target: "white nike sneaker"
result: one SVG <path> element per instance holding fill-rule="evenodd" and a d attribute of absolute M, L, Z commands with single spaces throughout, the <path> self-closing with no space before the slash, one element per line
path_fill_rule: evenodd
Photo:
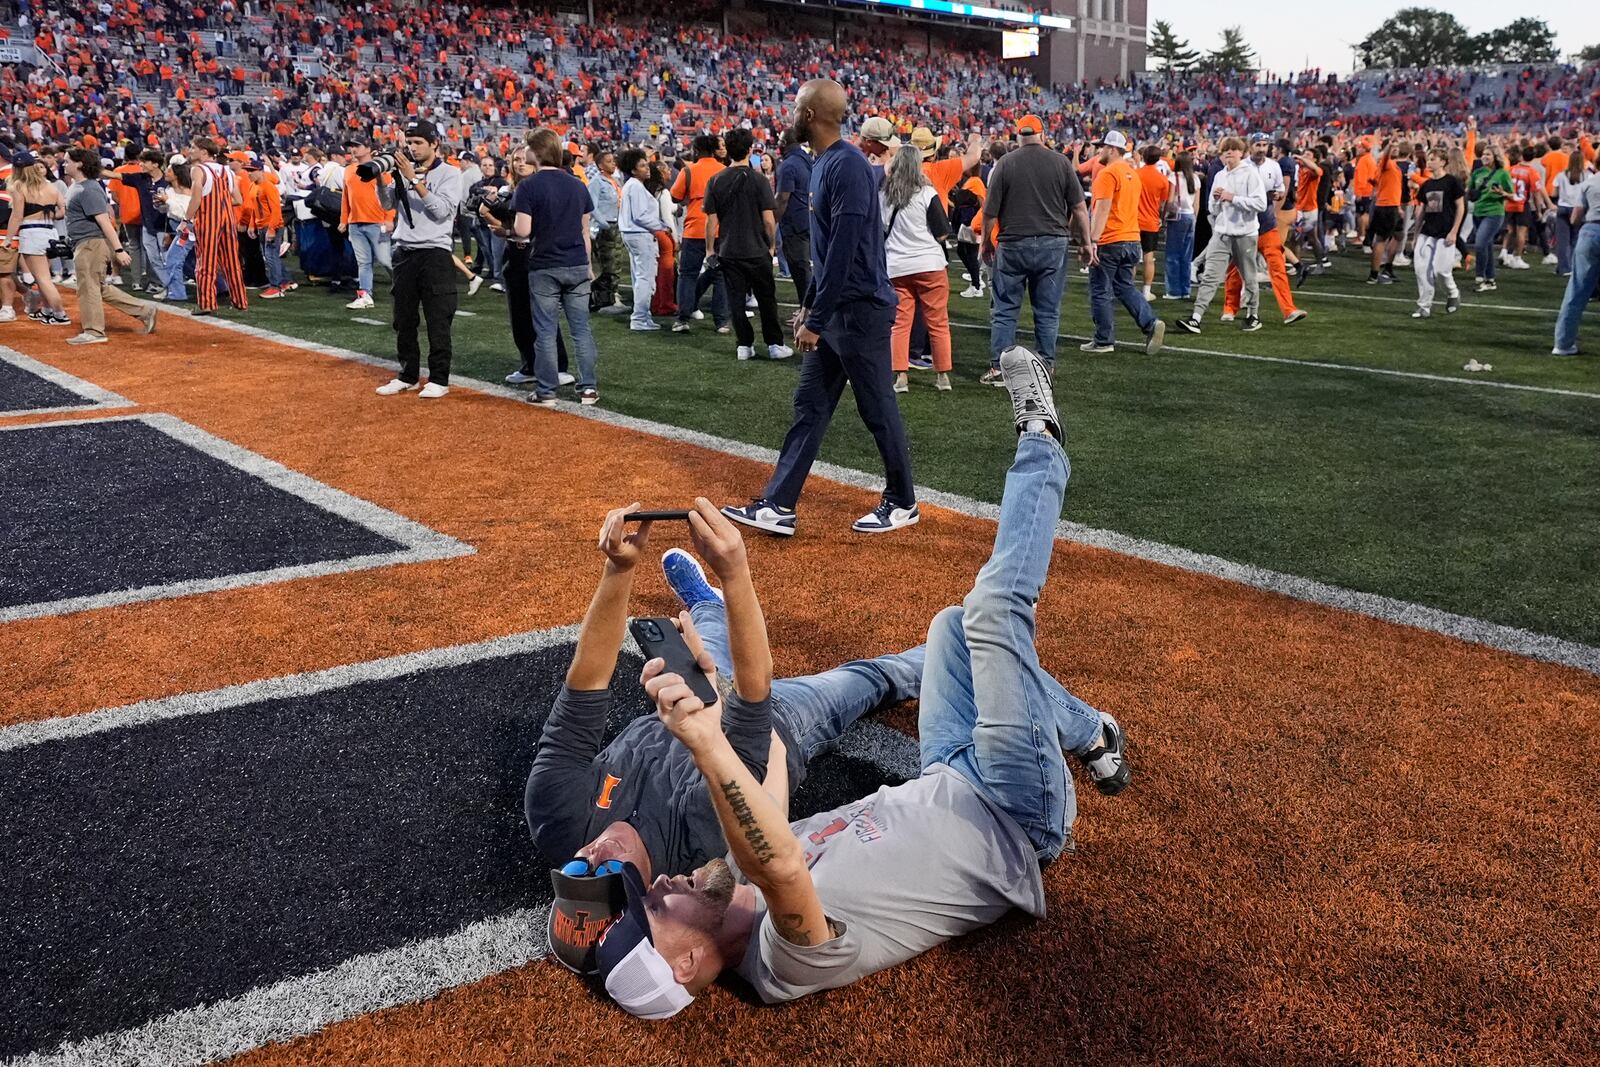
<path fill-rule="evenodd" d="M 375 391 L 378 395 L 391 396 L 404 392 L 419 389 L 418 383 L 406 383 L 397 378 L 381 386 L 377 387 Z"/>
<path fill-rule="evenodd" d="M 419 393 L 419 398 L 426 399 L 441 398 L 449 394 L 449 387 L 437 384 L 430 382 L 422 387 Z"/>
<path fill-rule="evenodd" d="M 783 360 L 791 358 L 795 353 L 791 347 L 781 344 L 768 345 L 768 354 L 770 359 L 777 360 Z"/>
<path fill-rule="evenodd" d="M 753 357 L 754 351 L 752 346 L 739 345 L 736 350 L 736 358 L 740 361 L 745 361 L 749 360 Z"/>

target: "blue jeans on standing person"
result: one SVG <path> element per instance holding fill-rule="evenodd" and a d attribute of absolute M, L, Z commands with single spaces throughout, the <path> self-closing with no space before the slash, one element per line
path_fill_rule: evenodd
<path fill-rule="evenodd" d="M 589 302 L 591 291 L 590 266 L 585 265 L 541 269 L 530 272 L 529 283 L 536 340 L 536 396 L 543 398 L 555 394 L 558 388 L 557 341 L 560 315 L 565 316 L 577 360 L 577 388 L 596 388 L 597 352 L 589 317 Z"/>
<path fill-rule="evenodd" d="M 991 367 L 998 368 L 1001 353 L 1015 344 L 1024 286 L 1029 293 L 1034 319 L 1036 352 L 1048 367 L 1054 365 L 1061 301 L 1066 287 L 1068 240 L 1065 236 L 1034 236 L 1002 241 L 997 245 L 992 275 Z"/>
<path fill-rule="evenodd" d="M 161 234 L 152 232 L 140 225 L 138 232 L 144 259 L 144 275 L 136 279 L 136 283 L 143 283 L 152 279 L 166 286 L 165 253 L 161 243 Z"/>
<path fill-rule="evenodd" d="M 192 273 L 195 257 L 195 242 L 191 239 L 182 244 L 175 236 L 164 252 L 166 294 L 169 301 L 181 301 L 186 299 L 187 293 L 185 284 L 186 276 Z"/>
<path fill-rule="evenodd" d="M 1495 241 L 1505 223 L 1505 216 L 1494 215 L 1475 218 L 1474 235 L 1475 273 L 1478 278 L 1489 281 L 1495 280 L 1496 259 Z"/>
<path fill-rule="evenodd" d="M 1025 831 L 1041 860 L 1053 860 L 1064 848 L 1076 814 L 1075 793 L 1063 752 L 1084 752 L 1100 739 L 1100 713 L 1072 695 L 1040 665 L 1035 644 L 1035 608 L 1047 576 L 1070 469 L 1064 450 L 1048 433 L 1023 433 L 1006 480 L 994 549 L 963 604 L 943 609 L 930 624 L 923 676 L 918 728 L 923 769 L 940 762 L 956 770 Z"/>
<path fill-rule="evenodd" d="M 1580 320 L 1594 296 L 1600 277 L 1600 222 L 1586 222 L 1578 231 L 1572 250 L 1572 268 L 1557 321 L 1555 333 L 1555 349 L 1568 353 L 1577 351 Z"/>
<path fill-rule="evenodd" d="M 1167 231 L 1165 253 L 1165 290 L 1168 297 L 1188 298 L 1191 292 L 1191 266 L 1195 229 L 1195 217 L 1191 215 L 1180 215 L 1167 221 Z"/>
<path fill-rule="evenodd" d="M 480 254 L 478 274 L 492 282 L 503 282 L 502 267 L 505 251 L 505 239 L 494 234 L 485 223 L 479 221 L 475 227 L 476 239 Z"/>
<path fill-rule="evenodd" d="M 1156 314 L 1133 281 L 1134 268 L 1140 265 L 1143 259 L 1142 246 L 1136 241 L 1101 244 L 1098 251 L 1098 262 L 1090 265 L 1089 286 L 1090 309 L 1094 327 L 1094 342 L 1101 344 L 1112 344 L 1116 341 L 1112 301 L 1114 297 L 1131 314 L 1142 333 L 1148 336 L 1156 323 Z"/>
<path fill-rule="evenodd" d="M 927 646 L 921 645 L 902 653 L 854 661 L 820 674 L 774 680 L 772 687 L 772 716 L 786 747 L 791 792 L 804 781 L 809 762 L 834 747 L 848 728 L 865 713 L 918 697 Z M 720 601 L 703 601 L 690 608 L 695 627 L 722 678 L 734 678 L 725 607 Z"/>
<path fill-rule="evenodd" d="M 706 247 L 704 239 L 684 238 L 677 254 L 677 322 L 688 322 L 697 306 L 697 284 L 706 256 Z M 715 324 L 718 328 L 731 324 L 731 317 L 726 285 L 719 273 L 715 280 L 713 290 L 713 316 Z"/>
<path fill-rule="evenodd" d="M 1554 240 L 1554 251 L 1557 257 L 1556 272 L 1559 276 L 1571 273 L 1573 252 L 1582 225 L 1575 226 L 1570 222 L 1571 208 L 1558 210 L 1552 224 Z"/>
<path fill-rule="evenodd" d="M 375 262 L 380 263 L 393 274 L 390 247 L 379 223 L 349 223 L 348 236 L 357 262 L 358 290 L 371 294 L 375 277 L 373 267 Z"/>
<path fill-rule="evenodd" d="M 283 262 L 280 252 L 284 231 L 280 229 L 275 231 L 262 231 L 261 245 L 267 280 L 269 287 L 280 288 L 288 281 L 288 272 Z"/>

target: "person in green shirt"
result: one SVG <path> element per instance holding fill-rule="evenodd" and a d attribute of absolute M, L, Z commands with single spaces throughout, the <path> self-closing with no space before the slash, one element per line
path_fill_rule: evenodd
<path fill-rule="evenodd" d="M 1513 193 L 1513 185 L 1501 149 L 1486 145 L 1479 154 L 1480 165 L 1473 172 L 1468 183 L 1468 198 L 1472 204 L 1474 250 L 1477 280 L 1476 291 L 1480 293 L 1496 289 L 1495 274 L 1495 242 L 1504 226 L 1506 212 L 1505 201 Z"/>

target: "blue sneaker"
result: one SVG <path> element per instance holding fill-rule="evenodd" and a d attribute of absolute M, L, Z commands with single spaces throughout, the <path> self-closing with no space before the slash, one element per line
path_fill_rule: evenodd
<path fill-rule="evenodd" d="M 709 584 L 705 573 L 699 562 L 687 551 L 673 547 L 663 554 L 661 564 L 663 573 L 669 585 L 685 607 L 691 608 L 700 603 L 712 601 L 723 604 L 722 593 Z"/>
<path fill-rule="evenodd" d="M 888 532 L 917 524 L 920 520 L 920 513 L 918 507 L 914 502 L 908 509 L 898 506 L 887 500 L 883 500 L 873 511 L 854 522 L 851 528 L 857 533 L 877 533 Z"/>
<path fill-rule="evenodd" d="M 757 498 L 744 507 L 726 506 L 721 509 L 722 513 L 733 521 L 781 536 L 792 536 L 795 532 L 796 514 L 793 509 L 781 507 L 763 498 Z"/>
<path fill-rule="evenodd" d="M 911 369 L 926 371 L 933 369 L 933 362 L 930 356 L 918 355 L 909 356 L 908 364 Z"/>

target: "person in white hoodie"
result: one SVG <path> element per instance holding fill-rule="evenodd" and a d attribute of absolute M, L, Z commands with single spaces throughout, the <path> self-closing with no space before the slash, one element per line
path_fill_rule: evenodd
<path fill-rule="evenodd" d="M 1214 177 L 1208 205 L 1213 234 L 1203 258 L 1203 270 L 1191 316 L 1176 323 L 1177 327 L 1191 334 L 1200 334 L 1203 314 L 1225 281 L 1230 263 L 1238 269 L 1244 283 L 1240 309 L 1244 316 L 1243 331 L 1252 332 L 1261 328 L 1259 316 L 1259 285 L 1256 270 L 1256 255 L 1260 213 L 1267 209 L 1268 197 L 1260 171 L 1254 166 L 1242 165 L 1245 149 L 1243 139 L 1228 136 L 1220 142 L 1219 151 L 1225 168 Z"/>

